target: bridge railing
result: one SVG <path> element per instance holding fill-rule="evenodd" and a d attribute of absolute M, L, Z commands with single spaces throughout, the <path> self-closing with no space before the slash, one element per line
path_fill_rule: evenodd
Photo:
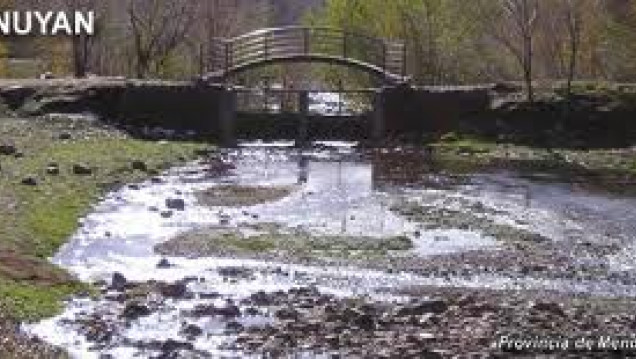
<path fill-rule="evenodd" d="M 221 69 L 226 72 L 257 62 L 289 58 L 316 57 L 355 61 L 373 66 L 379 71 L 385 72 L 399 76 L 406 76 L 406 49 L 403 43 L 389 41 L 360 34 L 327 27 L 301 27 L 293 26 L 289 27 L 261 29 L 235 38 L 223 40 L 218 43 L 215 51 L 217 55 L 222 54 Z"/>

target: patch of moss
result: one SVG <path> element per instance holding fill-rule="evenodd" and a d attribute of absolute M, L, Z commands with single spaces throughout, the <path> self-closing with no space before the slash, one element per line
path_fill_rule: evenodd
<path fill-rule="evenodd" d="M 403 236 L 379 238 L 351 236 L 320 236 L 303 233 L 270 233 L 247 237 L 237 232 L 216 228 L 210 228 L 186 233 L 156 247 L 157 252 L 165 255 L 202 256 L 230 254 L 262 255 L 272 254 L 277 255 L 283 254 L 299 257 L 310 257 L 315 256 L 340 258 L 378 256 L 385 256 L 396 251 L 407 251 L 415 247 L 410 238 Z"/>
<path fill-rule="evenodd" d="M 461 137 L 453 132 L 442 136 L 438 141 L 431 144 L 432 147 L 442 151 L 448 152 L 450 151 L 461 154 L 485 154 L 489 153 L 495 149 L 497 145 L 492 142 L 486 141 L 473 137 Z"/>
<path fill-rule="evenodd" d="M 428 229 L 459 229 L 464 230 L 477 231 L 506 243 L 522 243 L 535 244 L 548 242 L 549 239 L 540 234 L 529 231 L 525 229 L 498 223 L 483 214 L 496 214 L 496 211 L 480 205 L 464 205 L 465 210 L 461 210 L 422 205 L 414 202 L 407 201 L 391 207 L 391 211 L 405 217 L 411 221 L 422 224 Z"/>
<path fill-rule="evenodd" d="M 199 192 L 195 195 L 201 204 L 213 207 L 219 206 L 236 207 L 251 206 L 274 201 L 281 199 L 289 195 L 294 188 L 290 186 L 280 186 L 276 187 L 270 186 L 252 186 L 226 185 L 214 187 Z"/>

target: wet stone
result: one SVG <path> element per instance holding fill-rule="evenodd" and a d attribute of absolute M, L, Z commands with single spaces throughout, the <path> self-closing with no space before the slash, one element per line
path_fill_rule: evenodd
<path fill-rule="evenodd" d="M 18 151 L 16 147 L 16 146 L 9 144 L 0 144 L 0 155 L 10 156 L 11 155 L 15 155 Z"/>
<path fill-rule="evenodd" d="M 275 315 L 277 319 L 284 320 L 296 320 L 299 318 L 300 314 L 297 310 L 291 307 L 286 307 L 288 308 L 283 308 L 276 311 Z"/>
<path fill-rule="evenodd" d="M 133 170 L 145 172 L 148 171 L 148 167 L 146 163 L 144 161 L 138 160 L 136 160 L 131 163 L 131 166 Z"/>
<path fill-rule="evenodd" d="M 166 199 L 165 204 L 168 209 L 180 211 L 184 211 L 185 209 L 185 202 L 183 199 L 177 198 L 168 198 L 170 199 Z"/>
<path fill-rule="evenodd" d="M 168 269 L 172 267 L 173 265 L 165 258 L 163 258 L 158 262 L 156 267 L 159 269 Z"/>
<path fill-rule="evenodd" d="M 190 351 L 194 350 L 194 344 L 190 343 L 178 341 L 170 339 L 166 341 L 161 345 L 161 350 L 165 356 L 165 354 L 176 354 L 180 351 Z"/>
<path fill-rule="evenodd" d="M 131 320 L 136 320 L 142 317 L 148 316 L 152 313 L 150 309 L 145 305 L 135 302 L 131 302 L 126 305 L 122 313 L 122 317 Z"/>
<path fill-rule="evenodd" d="M 112 277 L 111 282 L 110 288 L 111 290 L 120 291 L 124 291 L 126 288 L 127 283 L 127 279 L 120 273 L 114 273 Z"/>
<path fill-rule="evenodd" d="M 374 317 L 372 315 L 368 314 L 362 314 L 355 318 L 352 323 L 356 326 L 363 330 L 367 331 L 371 331 L 375 330 L 376 326 L 376 321 Z"/>
<path fill-rule="evenodd" d="M 193 297 L 192 293 L 189 292 L 186 284 L 181 282 L 170 284 L 159 284 L 159 291 L 161 295 L 167 298 L 178 299 L 187 299 Z"/>
<path fill-rule="evenodd" d="M 71 140 L 72 138 L 72 137 L 71 133 L 67 132 L 63 132 L 57 137 L 61 140 Z"/>
<path fill-rule="evenodd" d="M 563 308 L 559 303 L 539 301 L 535 303 L 531 304 L 531 309 L 535 310 L 535 311 L 547 313 L 555 315 L 562 317 L 566 317 L 567 316 Z"/>
<path fill-rule="evenodd" d="M 21 184 L 27 186 L 31 186 L 33 187 L 38 185 L 39 184 L 37 179 L 34 177 L 25 177 L 21 182 Z"/>
<path fill-rule="evenodd" d="M 58 164 L 56 163 L 52 163 L 48 165 L 45 170 L 46 174 L 49 175 L 56 176 L 60 174 L 60 169 Z"/>
<path fill-rule="evenodd" d="M 221 297 L 222 296 L 218 293 L 214 292 L 209 292 L 211 293 L 199 293 L 198 295 L 200 299 L 217 299 Z"/>
<path fill-rule="evenodd" d="M 85 176 L 94 174 L 93 173 L 93 169 L 89 166 L 85 164 L 74 164 L 72 168 L 72 173 L 76 175 L 80 175 Z"/>
<path fill-rule="evenodd" d="M 257 306 L 270 306 L 276 303 L 275 296 L 274 294 L 269 294 L 263 291 L 258 291 L 250 296 L 248 300 L 248 302 L 250 302 Z"/>
<path fill-rule="evenodd" d="M 189 339 L 193 339 L 202 335 L 203 334 L 203 330 L 198 326 L 193 324 L 190 324 L 186 325 L 181 329 L 180 334 L 183 335 Z"/>
<path fill-rule="evenodd" d="M 231 321 L 226 324 L 226 328 L 225 329 L 227 334 L 237 334 L 243 331 L 244 330 L 244 326 L 240 323 L 236 321 Z"/>
<path fill-rule="evenodd" d="M 448 308 L 448 304 L 444 300 L 438 299 L 434 299 L 432 300 L 426 300 L 411 304 L 405 305 L 398 309 L 397 314 L 399 316 L 404 316 L 421 315 L 429 313 L 434 313 L 439 314 L 445 312 Z"/>
<path fill-rule="evenodd" d="M 217 308 L 216 313 L 221 316 L 226 318 L 230 318 L 239 317 L 241 314 L 240 310 L 237 306 L 228 303 L 228 304 L 222 307 Z"/>
<path fill-rule="evenodd" d="M 224 277 L 234 278 L 245 279 L 253 278 L 253 270 L 243 267 L 222 267 L 217 270 L 219 274 Z"/>
<path fill-rule="evenodd" d="M 233 318 L 237 317 L 241 315 L 240 309 L 236 305 L 228 304 L 222 307 L 217 307 L 213 305 L 198 305 L 193 309 L 192 314 L 195 317 L 213 317 L 218 316 L 226 318 Z"/>

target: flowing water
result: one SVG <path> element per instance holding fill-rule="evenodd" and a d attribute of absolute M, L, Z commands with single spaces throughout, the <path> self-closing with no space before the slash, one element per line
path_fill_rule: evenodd
<path fill-rule="evenodd" d="M 498 223 L 538 233 L 556 242 L 577 236 L 591 242 L 613 241 L 622 247 L 617 253 L 579 260 L 605 263 L 615 272 L 631 272 L 636 251 L 636 200 L 575 190 L 570 184 L 528 180 L 509 172 L 475 174 L 446 184 L 449 177 L 442 173 L 416 173 L 415 177 L 425 177 L 427 181 L 420 183 L 385 178 L 385 171 L 400 165 L 359 151 L 350 143 L 319 143 L 311 150 L 295 150 L 290 143 L 250 143 L 222 153 L 223 160 L 235 166 L 228 174 L 210 174 L 204 161 L 163 173 L 160 181 L 151 181 L 110 193 L 82 220 L 80 228 L 52 260 L 87 282 L 109 281 L 114 273 L 121 273 L 130 281 L 174 281 L 193 278 L 188 287 L 197 295 L 189 300 L 160 300 L 158 311 L 125 328 L 119 340 L 106 347 L 96 346 L 68 322 L 80 314 L 101 313 L 110 306 L 122 305 L 106 299 L 77 298 L 69 301 L 62 315 L 24 328 L 46 341 L 66 348 L 78 359 L 110 354 L 117 358 L 147 357 L 157 353 L 131 344 L 146 340 L 179 339 L 180 313 L 207 301 L 202 294 L 216 292 L 219 303 L 230 299 L 237 302 L 258 291 L 270 292 L 313 285 L 321 291 L 339 296 L 367 296 L 378 300 L 397 301 L 406 299 L 396 294 L 399 288 L 417 285 L 455 286 L 477 288 L 550 290 L 605 295 L 636 295 L 636 285 L 604 278 L 595 279 L 542 278 L 532 275 L 477 273 L 467 276 L 442 276 L 360 269 L 352 266 L 318 266 L 271 262 L 253 259 L 209 258 L 168 258 L 171 268 L 156 269 L 162 257 L 154 253 L 153 247 L 181 233 L 210 226 L 243 228 L 256 223 L 272 223 L 318 235 L 347 235 L 365 237 L 409 236 L 414 242 L 413 255 L 424 257 L 479 251 L 499 251 L 504 244 L 478 230 L 462 228 L 427 228 L 391 211 L 393 204 L 406 200 L 423 205 L 446 209 L 489 208 L 477 214 Z M 293 193 L 280 200 L 248 207 L 230 208 L 212 208 L 199 205 L 194 195 L 196 191 L 227 184 L 274 186 L 293 186 Z M 217 321 L 199 319 L 198 323 L 207 334 L 194 342 L 196 349 L 213 355 L 232 354 L 225 344 L 233 339 Z M 169 217 L 161 215 L 167 199 L 182 198 L 186 207 Z M 249 268 L 251 275 L 229 281 L 221 272 L 228 267 Z M 266 315 L 241 319 L 245 325 L 254 325 L 271 320 Z"/>

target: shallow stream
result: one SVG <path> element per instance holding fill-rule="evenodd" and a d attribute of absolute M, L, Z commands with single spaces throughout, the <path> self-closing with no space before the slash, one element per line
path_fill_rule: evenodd
<path fill-rule="evenodd" d="M 425 258 L 477 251 L 501 251 L 507 244 L 474 228 L 436 228 L 411 221 L 392 210 L 396 203 L 411 202 L 430 208 L 474 212 L 474 216 L 487 218 L 493 222 L 539 234 L 555 242 L 577 240 L 595 243 L 610 243 L 621 248 L 608 255 L 600 254 L 575 260 L 608 267 L 610 271 L 630 276 L 636 257 L 636 199 L 588 192 L 570 184 L 526 179 L 512 172 L 500 171 L 457 177 L 445 171 L 420 169 L 421 164 L 394 162 L 391 153 L 400 153 L 400 149 L 369 152 L 356 150 L 352 143 L 318 143 L 310 150 L 293 149 L 292 143 L 248 143 L 238 148 L 225 150 L 219 155 L 222 162 L 233 166 L 227 173 L 212 173 L 206 160 L 168 171 L 158 178 L 109 193 L 81 223 L 81 227 L 52 260 L 87 282 L 109 282 L 115 273 L 120 273 L 129 281 L 153 281 L 171 282 L 189 279 L 188 286 L 195 296 L 187 300 L 157 299 L 158 310 L 121 330 L 120 338 L 107 345 L 96 345 L 69 322 L 78 315 L 105 312 L 109 306 L 122 306 L 103 295 L 96 299 L 78 298 L 70 300 L 63 314 L 34 325 L 25 326 L 26 330 L 53 344 L 66 348 L 77 358 L 97 358 L 108 353 L 117 358 L 150 357 L 158 353 L 152 349 L 142 348 L 136 343 L 154 340 L 185 340 L 179 330 L 184 318 L 179 314 L 211 299 L 204 294 L 215 293 L 215 303 L 240 300 L 260 291 L 271 292 L 309 286 L 340 296 L 367 296 L 375 300 L 400 301 L 409 299 L 397 294 L 402 287 L 422 285 L 501 289 L 548 290 L 613 296 L 620 295 L 636 296 L 636 284 L 605 277 L 596 279 L 543 278 L 532 273 L 527 275 L 478 272 L 462 276 L 420 275 L 415 273 L 364 269 L 348 266 L 329 267 L 229 258 L 163 258 L 153 251 L 154 246 L 187 231 L 210 226 L 245 228 L 255 224 L 274 224 L 318 235 L 345 235 L 365 237 L 408 236 L 414 243 L 411 255 Z M 206 207 L 199 204 L 194 193 L 214 186 L 229 185 L 292 186 L 291 195 L 279 200 L 248 207 Z M 198 319 L 197 324 L 207 333 L 193 342 L 196 349 L 207 355 L 233 354 L 228 345 L 233 338 L 218 321 Z M 271 319 L 266 314 L 241 317 L 243 325 L 258 325 Z M 240 278 L 227 278 L 227 268 L 246 268 L 250 274 Z M 167 211 L 166 200 L 184 199 L 184 210 Z M 156 265 L 163 259 L 167 259 L 172 266 L 160 270 Z"/>

